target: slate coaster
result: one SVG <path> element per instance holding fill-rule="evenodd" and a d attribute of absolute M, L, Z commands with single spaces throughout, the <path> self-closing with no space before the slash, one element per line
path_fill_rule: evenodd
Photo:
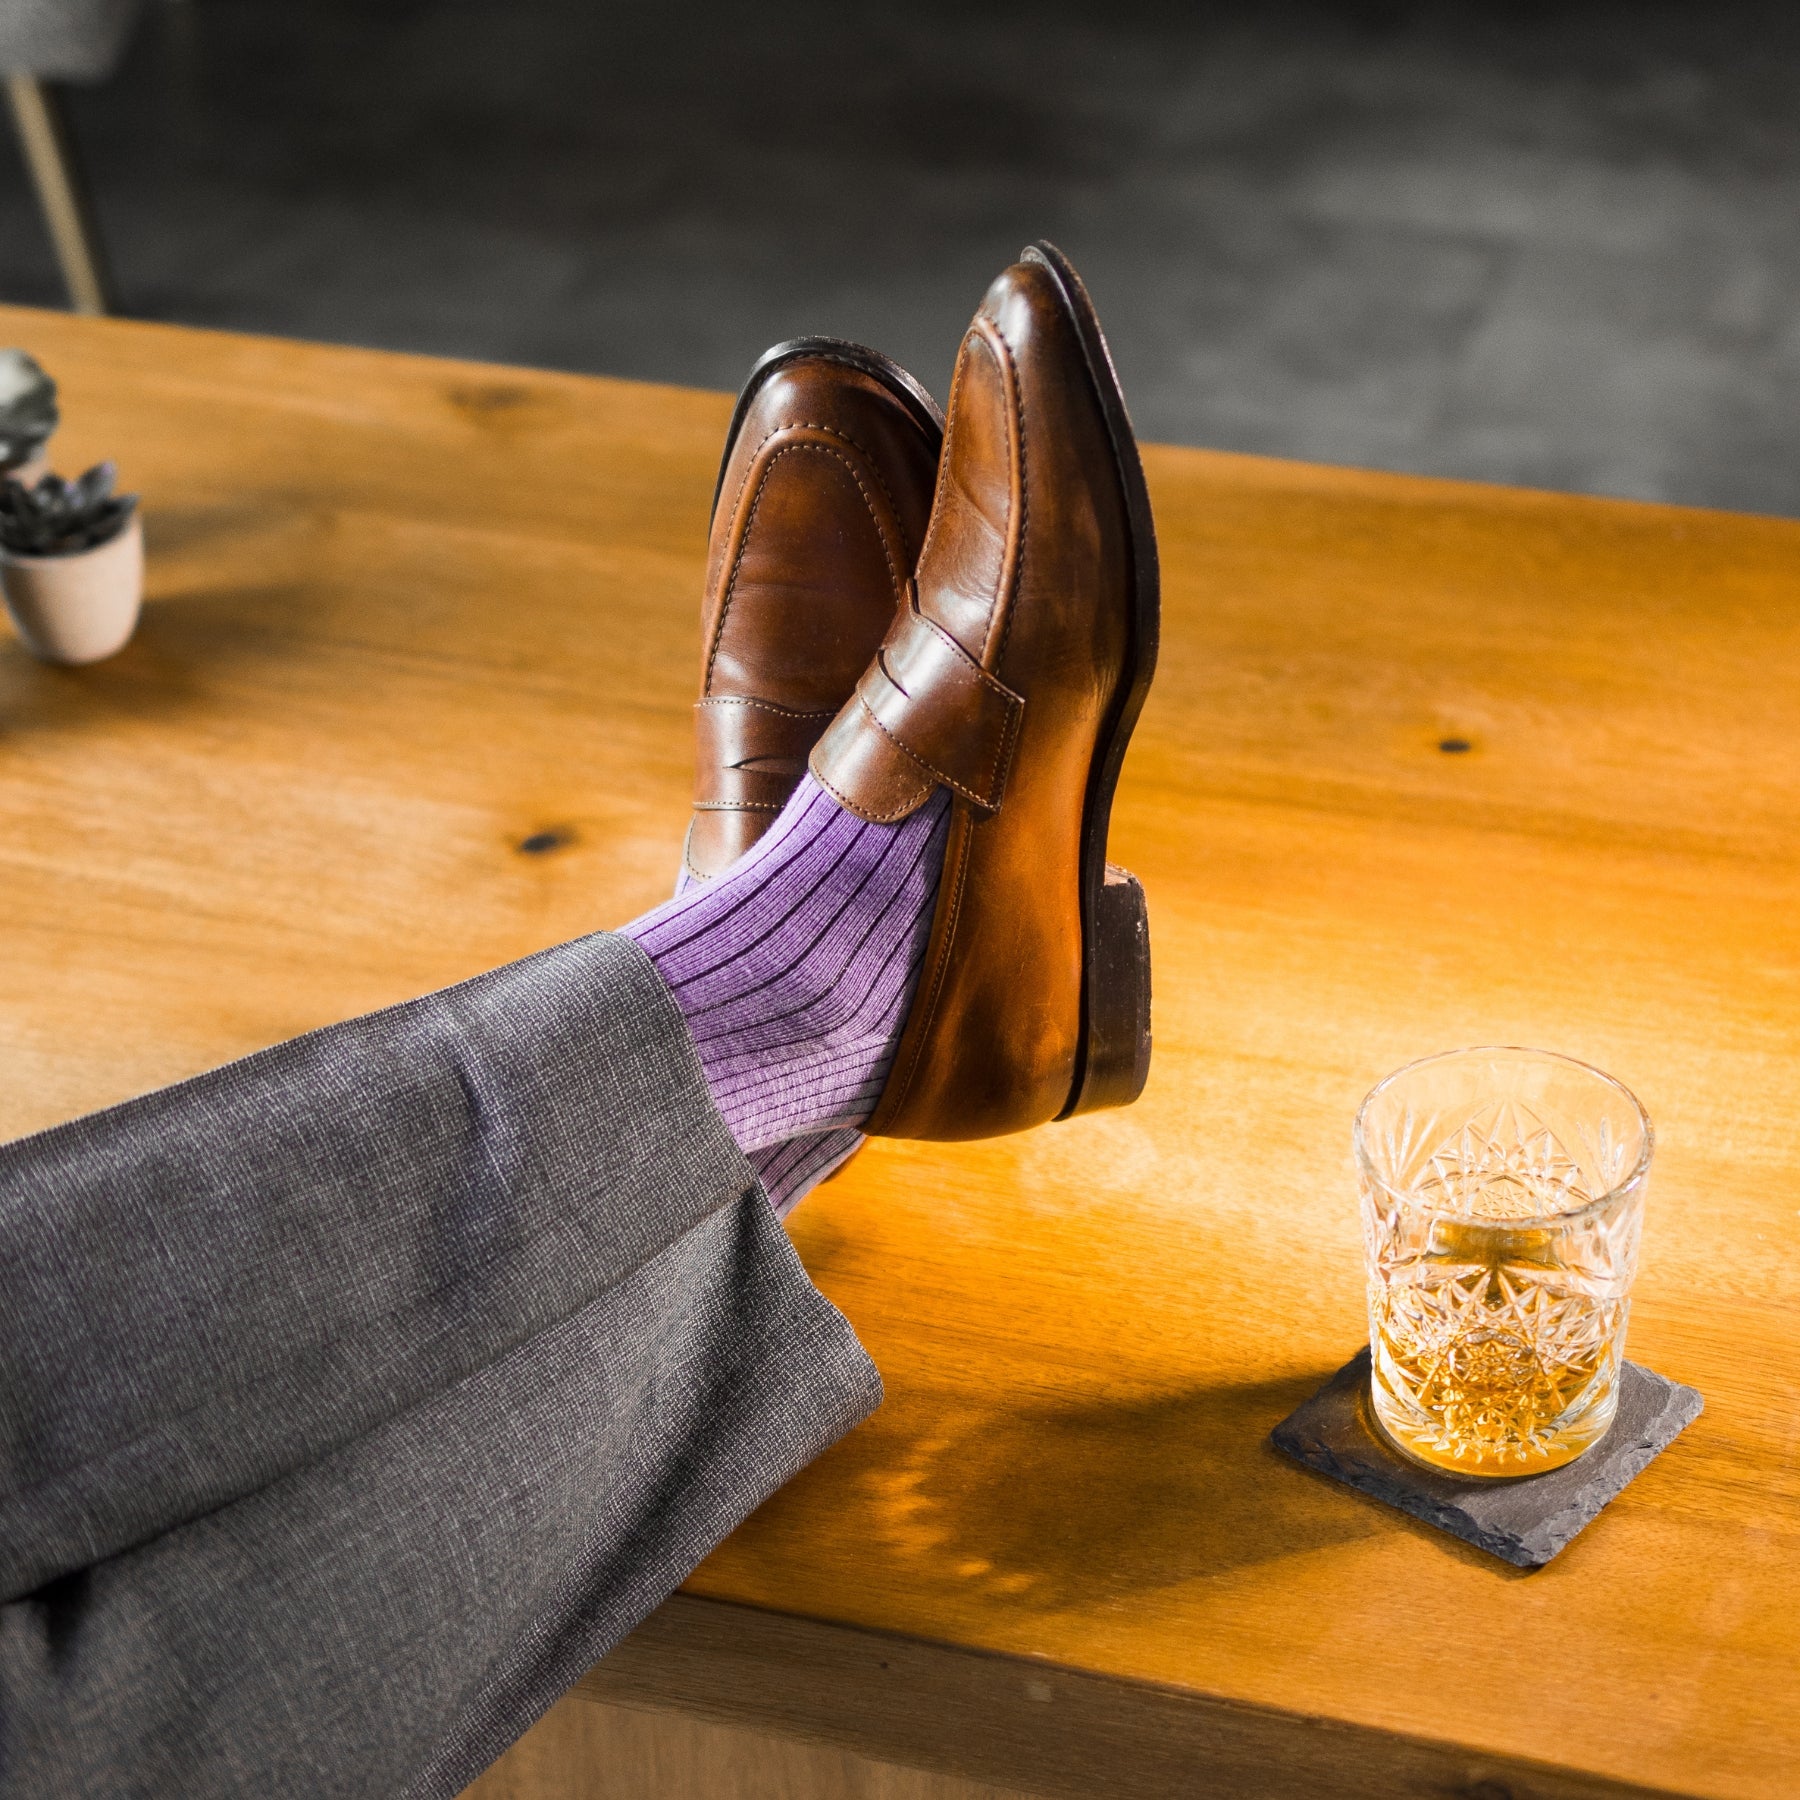
<path fill-rule="evenodd" d="M 1270 1434 L 1275 1447 L 1302 1464 L 1338 1479 L 1521 1568 L 1540 1568 L 1569 1543 L 1704 1407 L 1699 1393 L 1628 1361 L 1623 1365 L 1618 1412 L 1606 1438 L 1574 1462 L 1544 1474 L 1513 1480 L 1462 1480 L 1418 1466 L 1389 1447 L 1368 1416 L 1370 1352 L 1367 1346 Z"/>

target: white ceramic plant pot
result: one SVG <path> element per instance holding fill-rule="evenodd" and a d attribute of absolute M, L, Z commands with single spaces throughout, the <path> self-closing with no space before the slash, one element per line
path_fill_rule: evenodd
<path fill-rule="evenodd" d="M 65 555 L 34 557 L 0 551 L 0 580 L 9 614 L 25 646 L 42 661 L 67 665 L 90 664 L 116 653 L 130 639 L 140 614 L 143 579 L 142 525 L 135 513 L 122 533 L 97 548 Z"/>

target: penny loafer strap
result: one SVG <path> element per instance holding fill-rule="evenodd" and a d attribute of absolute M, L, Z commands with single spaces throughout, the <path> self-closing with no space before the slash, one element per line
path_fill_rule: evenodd
<path fill-rule="evenodd" d="M 916 597 L 897 616 L 884 644 L 858 684 L 857 696 L 877 727 L 937 781 L 986 811 L 999 809 L 1025 701 L 986 671 L 950 633 L 918 611 Z"/>
<path fill-rule="evenodd" d="M 804 770 L 810 750 L 834 714 L 829 711 L 800 712 L 749 697 L 712 697 L 699 701 L 695 707 L 698 787 L 695 803 L 700 810 L 780 811 Z"/>

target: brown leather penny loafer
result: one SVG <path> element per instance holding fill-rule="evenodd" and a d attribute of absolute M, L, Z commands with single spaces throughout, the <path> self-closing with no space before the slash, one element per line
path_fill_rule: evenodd
<path fill-rule="evenodd" d="M 1125 407 L 1097 319 L 1077 274 L 1050 244 L 1034 245 L 992 285 L 959 351 L 933 511 L 911 599 L 810 759 L 815 777 L 850 810 L 872 821 L 907 817 L 940 785 L 952 793 L 952 821 L 929 945 L 893 1067 L 868 1132 L 935 1139 L 989 1136 L 1137 1097 L 1149 1064 L 1149 950 L 1142 887 L 1104 860 L 1109 814 L 1119 769 L 1153 673 L 1159 628 L 1158 564 L 1147 491 Z"/>
<path fill-rule="evenodd" d="M 904 370 L 873 350 L 829 338 L 805 338 L 775 346 L 758 361 L 737 402 L 715 492 L 702 620 L 703 667 L 697 708 L 696 802 L 684 850 L 684 875 L 706 880 L 736 861 L 763 835 L 797 785 L 815 741 L 847 698 L 903 603 L 929 513 L 942 439 L 942 415 L 926 391 Z"/>

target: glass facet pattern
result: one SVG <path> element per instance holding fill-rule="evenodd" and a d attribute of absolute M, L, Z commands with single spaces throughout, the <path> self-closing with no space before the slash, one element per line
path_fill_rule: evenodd
<path fill-rule="evenodd" d="M 1401 1451 L 1431 1466 L 1478 1477 L 1513 1477 L 1562 1466 L 1603 1437 L 1614 1416 L 1653 1138 L 1649 1120 L 1631 1093 L 1611 1078 L 1570 1058 L 1518 1049 L 1481 1049 L 1425 1059 L 1388 1078 L 1365 1099 L 1354 1128 L 1367 1272 L 1374 1415 Z"/>

